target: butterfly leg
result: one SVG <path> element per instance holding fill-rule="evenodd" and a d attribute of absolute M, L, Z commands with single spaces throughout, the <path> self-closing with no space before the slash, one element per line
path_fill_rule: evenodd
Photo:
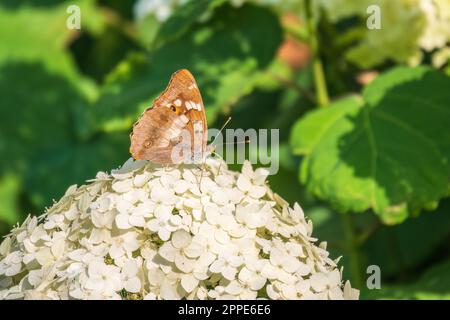
<path fill-rule="evenodd" d="M 201 188 L 202 184 L 201 186 L 203 176 L 203 172 L 205 169 L 205 168 L 202 163 L 202 165 L 201 166 L 197 165 L 194 166 L 199 170 L 200 170 L 200 180 L 197 180 L 198 186 L 201 193 L 203 193 Z M 197 174 L 196 177 L 197 178 L 198 178 Z"/>
<path fill-rule="evenodd" d="M 222 168 L 222 163 L 225 162 L 224 158 L 218 153 L 214 151 L 213 150 L 212 154 L 216 155 L 221 158 L 222 161 L 220 162 L 219 167 L 217 173 L 218 176 L 220 174 L 221 166 Z"/>

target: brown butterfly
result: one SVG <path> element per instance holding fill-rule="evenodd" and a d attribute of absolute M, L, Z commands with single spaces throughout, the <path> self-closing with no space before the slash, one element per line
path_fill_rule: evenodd
<path fill-rule="evenodd" d="M 148 160 L 160 164 L 169 164 L 191 162 L 196 162 L 204 157 L 209 148 L 207 144 L 207 122 L 201 95 L 193 75 L 187 69 L 182 69 L 173 74 L 166 89 L 158 98 L 154 100 L 152 108 L 146 109 L 140 118 L 133 126 L 133 131 L 130 137 L 131 141 L 130 152 L 135 160 Z"/>

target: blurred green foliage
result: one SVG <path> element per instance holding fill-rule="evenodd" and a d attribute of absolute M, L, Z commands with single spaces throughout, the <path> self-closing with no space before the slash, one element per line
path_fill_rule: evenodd
<path fill-rule="evenodd" d="M 341 210 L 359 212 L 372 208 L 387 224 L 401 223 L 409 214 L 416 214 L 422 208 L 435 208 L 438 200 L 448 194 L 450 135 L 445 128 L 450 128 L 450 110 L 447 105 L 450 100 L 450 77 L 426 67 L 419 68 L 399 68 L 380 76 L 365 88 L 362 97 L 352 97 L 339 100 L 328 108 L 313 112 L 297 123 L 292 132 L 292 146 L 295 154 L 306 155 L 301 168 L 301 179 L 312 193 L 329 201 Z"/>
<path fill-rule="evenodd" d="M 315 237 L 327 241 L 333 257 L 343 255 L 344 274 L 362 289 L 363 298 L 450 299 L 449 263 L 450 217 L 449 185 L 450 105 L 448 63 L 433 69 L 425 58 L 419 67 L 398 66 L 397 59 L 387 59 L 394 50 L 377 58 L 371 58 L 372 73 L 381 74 L 367 86 L 357 79 L 366 72 L 363 57 L 356 61 L 350 50 L 376 44 L 367 39 L 361 40 L 368 30 L 361 31 L 362 15 L 355 15 L 355 9 L 341 13 L 345 20 L 318 10 L 314 23 L 327 86 L 333 103 L 320 109 L 315 97 L 314 80 L 318 73 L 311 65 L 309 43 L 311 36 L 305 28 L 304 1 L 288 1 L 294 5 L 266 6 L 263 1 L 250 1 L 238 7 L 225 0 L 195 0 L 178 7 L 165 22 L 150 14 L 141 19 L 133 18 L 133 1 L 95 0 L 61 1 L 51 0 L 1 1 L 0 6 L 0 152 L 0 234 L 6 234 L 13 224 L 24 219 L 28 213 L 38 214 L 64 193 L 67 187 L 94 177 L 96 172 L 117 167 L 128 158 L 129 134 L 131 126 L 139 115 L 164 88 L 171 74 L 179 68 L 189 68 L 195 76 L 202 92 L 210 127 L 220 127 L 230 114 L 233 118 L 229 128 L 280 128 L 280 172 L 268 179 L 271 187 L 290 202 L 298 201 L 313 221 Z M 366 266 L 379 265 L 382 271 L 382 290 L 365 290 Z M 66 28 L 67 8 L 73 1 L 81 8 L 81 31 Z M 423 16 L 417 16 L 417 26 L 423 25 Z M 395 24 L 395 17 L 389 16 L 389 22 Z"/>

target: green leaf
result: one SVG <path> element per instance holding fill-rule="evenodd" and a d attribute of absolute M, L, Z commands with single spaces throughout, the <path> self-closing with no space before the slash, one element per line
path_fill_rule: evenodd
<path fill-rule="evenodd" d="M 136 29 L 137 35 L 136 33 L 137 40 L 144 48 L 150 49 L 155 40 L 154 40 L 158 33 L 161 23 L 154 15 L 148 15 L 143 18 L 137 21 L 136 22 Z"/>
<path fill-rule="evenodd" d="M 362 98 L 351 97 L 340 100 L 326 108 L 312 112 L 297 122 L 292 131 L 291 145 L 295 154 L 304 156 L 300 170 L 300 179 L 313 194 L 328 201 L 339 210 L 360 212 L 372 208 L 386 224 L 400 223 L 409 216 L 417 214 L 421 209 L 431 209 L 436 207 L 439 200 L 448 195 L 450 170 L 450 98 L 450 78 L 439 72 L 425 67 L 416 68 L 398 68 L 379 77 L 365 89 Z"/>
<path fill-rule="evenodd" d="M 182 38 L 170 42 L 153 52 L 150 56 L 134 55 L 119 65 L 110 77 L 101 97 L 92 110 L 91 120 L 105 130 L 127 130 L 145 108 L 150 106 L 153 99 L 163 91 L 171 74 L 178 69 L 187 68 L 194 74 L 201 90 L 209 123 L 212 123 L 219 112 L 226 112 L 240 97 L 251 92 L 260 73 L 271 61 L 282 38 L 281 30 L 276 15 L 267 9 L 249 5 L 236 9 L 228 5 L 223 5 L 215 11 L 214 18 L 205 23 L 193 25 Z"/>
<path fill-rule="evenodd" d="M 19 2 L 1 2 L 0 7 L 0 38 L 9 45 L 0 47 L 0 110 L 2 114 L 0 118 L 0 152 L 8 154 L 10 158 L 3 157 L 0 161 L 0 173 L 11 168 L 21 173 L 28 165 L 28 158 L 42 148 L 46 148 L 64 143 L 80 138 L 85 139 L 91 132 L 85 120 L 87 100 L 96 96 L 96 87 L 94 83 L 80 74 L 67 47 L 68 43 L 79 34 L 80 30 L 69 30 L 66 26 L 66 21 L 69 16 L 66 10 L 73 3 L 69 1 L 29 1 Z M 76 4 L 81 10 L 81 29 L 96 32 L 102 28 L 103 20 L 94 0 L 79 0 Z M 45 28 L 36 27 L 45 25 Z"/>
<path fill-rule="evenodd" d="M 0 39 L 9 45 L 0 46 L 0 64 L 7 62 L 15 62 L 42 63 L 49 71 L 63 75 L 71 80 L 73 84 L 89 93 L 92 88 L 93 84 L 85 78 L 80 77 L 72 58 L 66 48 L 66 44 L 80 32 L 76 30 L 71 30 L 66 27 L 66 21 L 69 15 L 66 11 L 67 7 L 74 3 L 68 2 L 51 3 L 53 5 L 38 7 L 33 7 L 28 3 L 0 6 Z M 95 0 L 83 0 L 76 3 L 81 9 L 81 28 L 90 30 L 99 31 L 102 25 L 102 17 L 95 8 Z M 45 28 L 38 27 L 45 26 Z"/>
<path fill-rule="evenodd" d="M 78 144 L 64 144 L 48 149 L 43 152 L 36 154 L 33 159 L 33 164 L 26 173 L 24 186 L 27 193 L 35 206 L 41 208 L 45 205 L 50 205 L 52 199 L 58 199 L 63 195 L 65 190 L 72 184 L 82 184 L 88 179 L 93 179 L 98 171 L 110 170 L 112 168 L 116 168 L 124 163 L 128 156 L 128 152 L 129 138 L 127 134 L 121 133 L 114 133 L 116 134 L 102 135 L 97 137 L 91 141 Z"/>
<path fill-rule="evenodd" d="M 362 298 L 367 299 L 417 299 L 426 300 L 430 299 L 435 300 L 450 300 L 450 260 L 449 260 L 436 265 L 429 269 L 423 274 L 420 277 L 416 282 L 402 285 L 382 286 L 381 290 L 366 290 L 362 292 Z"/>
<path fill-rule="evenodd" d="M 0 224 L 5 223 L 10 226 L 19 221 L 20 217 L 19 210 L 17 206 L 17 199 L 19 195 L 21 185 L 19 179 L 16 175 L 9 173 L 0 178 Z"/>
<path fill-rule="evenodd" d="M 35 163 L 32 159 L 36 154 L 45 155 L 45 151 L 65 143 L 73 143 L 88 131 L 84 122 L 88 99 L 96 95 L 96 87 L 93 82 L 80 75 L 67 46 L 81 32 L 77 30 L 69 30 L 66 26 L 66 19 L 70 16 L 65 9 L 74 3 L 68 1 L 9 1 L 0 3 L 0 38 L 6 45 L 0 47 L 0 113 L 0 151 L 2 155 L 0 162 L 1 207 L 0 214 L 5 223 L 0 223 L 0 229 L 6 230 L 6 223 L 17 222 L 20 218 L 19 211 L 22 215 L 30 211 L 30 202 L 24 190 L 23 177 L 26 171 L 33 171 Z M 100 31 L 102 22 L 95 0 L 81 0 L 76 3 L 81 9 L 81 27 L 83 31 L 96 32 Z"/>
<path fill-rule="evenodd" d="M 68 80 L 60 75 L 48 72 L 40 63 L 18 63 L 0 64 L 0 110 L 2 115 L 0 119 L 0 151 L 2 155 L 8 155 L 0 158 L 0 173 L 5 171 L 12 170 L 16 172 L 21 172 L 29 166 L 29 157 L 43 148 L 54 146 L 73 140 L 76 131 L 74 118 L 75 110 L 84 105 L 84 100 Z"/>
<path fill-rule="evenodd" d="M 213 10 L 227 1 L 223 0 L 197 0 L 195 1 L 189 1 L 181 7 L 177 8 L 165 23 L 162 24 L 157 34 L 153 43 L 154 47 L 158 47 L 163 44 L 178 38 L 187 32 L 193 24 L 203 19 L 208 18 L 208 16 L 212 14 Z"/>

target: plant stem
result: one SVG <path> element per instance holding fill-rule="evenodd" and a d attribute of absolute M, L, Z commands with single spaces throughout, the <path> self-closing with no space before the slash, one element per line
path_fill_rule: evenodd
<path fill-rule="evenodd" d="M 377 219 L 365 230 L 357 237 L 357 240 L 358 246 L 362 246 L 381 226 L 381 224 L 379 220 Z"/>
<path fill-rule="evenodd" d="M 316 23 L 313 16 L 311 4 L 311 0 L 305 0 L 305 8 L 306 22 L 308 31 L 309 41 L 313 59 L 312 63 L 316 93 L 316 99 L 319 107 L 326 107 L 329 103 L 329 98 L 322 61 L 321 62 L 320 54 Z M 351 278 L 354 286 L 358 288 L 363 288 L 363 284 L 362 267 L 359 250 L 359 240 L 356 234 L 351 213 L 341 213 L 343 229 L 345 237 L 345 247 L 347 248 L 350 262 L 350 268 Z"/>
<path fill-rule="evenodd" d="M 272 72 L 269 71 L 269 75 L 270 75 L 275 79 L 280 82 L 287 87 L 292 88 L 292 89 L 297 91 L 300 95 L 304 96 L 307 100 L 315 104 L 317 103 L 315 99 L 314 95 L 305 88 L 302 87 L 295 82 L 278 75 L 276 73 Z"/>
<path fill-rule="evenodd" d="M 317 35 L 316 21 L 314 19 L 312 12 L 311 4 L 311 0 L 305 0 L 305 7 L 306 21 L 309 37 L 309 42 L 312 55 L 312 65 L 314 77 L 316 93 L 316 99 L 320 107 L 323 107 L 329 104 L 329 99 L 327 87 L 324 73 L 323 66 L 320 56 L 319 45 Z"/>
<path fill-rule="evenodd" d="M 363 282 L 364 284 L 362 273 L 362 266 L 360 257 L 358 240 L 356 234 L 354 226 L 352 213 L 341 213 L 342 223 L 345 238 L 346 242 L 346 247 L 349 255 L 350 269 L 351 279 L 355 287 L 361 289 L 363 288 Z"/>
<path fill-rule="evenodd" d="M 316 98 L 319 107 L 326 107 L 329 103 L 329 97 L 325 77 L 323 66 L 320 56 L 319 46 L 316 23 L 314 19 L 311 4 L 311 0 L 305 0 L 305 14 L 310 46 L 313 59 L 312 64 L 315 84 Z M 362 272 L 362 267 L 359 249 L 359 243 L 354 226 L 352 213 L 342 213 L 341 216 L 342 224 L 345 237 L 345 246 L 348 252 L 350 267 L 351 279 L 355 287 L 362 289 L 364 282 Z"/>

